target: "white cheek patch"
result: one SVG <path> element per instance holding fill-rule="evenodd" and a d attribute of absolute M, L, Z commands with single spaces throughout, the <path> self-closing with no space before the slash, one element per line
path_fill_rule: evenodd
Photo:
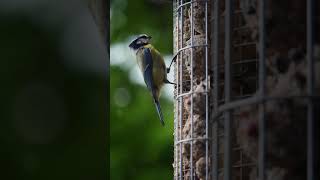
<path fill-rule="evenodd" d="M 142 41 L 140 40 L 135 43 L 137 44 L 142 44 Z"/>

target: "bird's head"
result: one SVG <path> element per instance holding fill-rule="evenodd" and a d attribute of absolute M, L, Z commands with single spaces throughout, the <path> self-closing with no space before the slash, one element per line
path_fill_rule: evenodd
<path fill-rule="evenodd" d="M 142 35 L 137 36 L 129 45 L 130 48 L 134 50 L 136 50 L 145 45 L 149 44 L 150 42 L 151 36 L 149 36 L 145 34 L 140 34 Z"/>

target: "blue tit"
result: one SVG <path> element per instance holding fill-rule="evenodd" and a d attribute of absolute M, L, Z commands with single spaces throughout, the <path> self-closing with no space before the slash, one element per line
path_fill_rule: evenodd
<path fill-rule="evenodd" d="M 144 34 L 140 35 L 131 42 L 129 46 L 135 52 L 136 56 L 137 63 L 143 75 L 143 77 L 148 89 L 151 93 L 160 119 L 161 124 L 164 125 L 163 115 L 161 109 L 159 101 L 161 87 L 166 83 L 175 84 L 167 80 L 167 73 L 166 66 L 164 60 L 159 51 L 154 48 L 150 43 L 151 36 Z"/>

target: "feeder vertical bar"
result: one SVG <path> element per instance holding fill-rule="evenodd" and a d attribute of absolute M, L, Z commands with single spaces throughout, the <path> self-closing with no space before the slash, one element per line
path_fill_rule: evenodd
<path fill-rule="evenodd" d="M 177 110 L 176 121 L 175 142 L 177 142 L 178 141 L 180 136 L 179 131 L 181 129 L 180 127 L 181 125 L 179 119 L 180 121 L 180 113 L 181 115 L 180 107 L 180 103 L 181 99 L 177 99 L 176 104 L 177 102 L 177 107 L 176 105 Z M 179 10 L 176 11 L 178 12 L 174 12 L 176 15 L 176 21 L 177 45 L 177 50 L 178 52 L 181 47 L 180 46 L 180 39 L 181 39 L 179 30 L 180 28 L 180 23 L 181 19 Z M 177 83 L 176 90 L 176 94 L 179 95 L 180 83 L 181 83 L 180 78 L 179 64 L 180 62 L 180 54 L 178 54 L 176 64 L 176 68 L 175 70 Z M 180 157 L 181 156 L 179 152 L 181 151 L 181 146 L 182 145 L 178 144 L 176 146 L 176 165 L 175 170 L 177 175 L 176 180 L 180 179 L 181 180 L 179 177 L 179 165 L 180 165 L 178 160 Z M 175 2 L 177 8 L 179 5 L 179 1 L 181 0 L 176 0 Z M 180 174 L 180 177 L 182 176 L 181 172 Z"/>
<path fill-rule="evenodd" d="M 259 94 L 261 98 L 265 98 L 265 72 L 266 74 L 265 67 L 265 0 L 260 0 L 258 4 L 259 4 L 259 42 L 258 46 L 259 54 L 259 82 L 260 94 Z M 264 100 L 262 102 L 259 106 L 259 142 L 258 147 L 259 145 L 258 162 L 258 176 L 259 180 L 264 180 L 265 178 L 265 169 L 266 139 L 265 110 Z"/>
<path fill-rule="evenodd" d="M 182 138 L 182 124 L 183 114 L 182 101 L 183 99 L 182 95 L 179 99 L 179 109 L 180 117 L 179 119 L 180 123 L 179 131 L 180 129 L 179 135 L 179 139 L 181 142 Z M 183 56 L 181 52 L 180 56 L 179 67 L 180 81 L 179 87 L 180 85 L 180 94 L 184 93 L 183 92 L 183 77 L 182 69 L 183 71 L 182 62 Z M 183 48 L 183 20 L 184 22 L 183 15 L 183 7 L 181 7 L 180 10 L 180 19 L 181 23 L 180 30 L 181 33 L 180 38 L 180 48 Z M 182 143 L 179 143 L 180 150 L 179 154 L 180 162 L 180 168 L 179 166 L 180 172 L 180 180 L 182 180 L 183 176 L 183 168 L 182 149 Z M 181 6 L 183 4 L 183 0 L 181 0 L 180 2 Z"/>
<path fill-rule="evenodd" d="M 193 116 L 193 77 L 193 66 L 194 68 L 193 59 L 193 45 L 194 41 L 193 36 L 194 32 L 193 19 L 193 1 L 190 2 L 192 2 L 190 5 L 191 12 L 190 15 L 190 19 L 191 43 L 191 55 L 190 59 L 191 63 L 191 76 L 190 80 L 191 86 L 190 84 L 191 90 L 190 88 L 191 94 L 190 96 L 191 100 L 190 114 L 191 118 L 191 134 L 190 138 L 192 139 L 190 142 L 190 174 L 191 178 L 189 179 L 193 180 L 193 125 L 194 121 Z"/>
<path fill-rule="evenodd" d="M 208 120 L 209 111 L 208 92 L 208 87 L 209 83 L 208 78 L 208 1 L 206 1 L 205 4 L 205 45 L 206 43 L 205 50 L 205 72 L 206 90 L 206 112 L 205 131 L 205 137 L 206 143 L 205 141 L 206 148 L 205 152 L 206 168 L 206 174 L 205 179 L 208 180 L 209 178 L 209 170 L 208 166 L 209 162 L 208 157 L 209 157 L 208 148 L 208 142 L 209 134 L 208 129 L 209 125 Z"/>
<path fill-rule="evenodd" d="M 307 130 L 307 180 L 315 180 L 315 168 L 314 151 L 315 147 L 314 142 L 315 144 L 314 137 L 314 126 L 315 122 L 314 111 L 314 106 L 312 98 L 313 98 L 314 94 L 314 79 L 315 81 L 314 74 L 314 59 L 313 55 L 314 47 L 314 6 L 315 4 L 313 0 L 307 0 L 307 10 L 306 8 L 307 18 L 307 60 L 308 74 L 307 81 L 308 95 L 310 96 L 308 100 L 308 109 Z"/>
<path fill-rule="evenodd" d="M 229 103 L 231 100 L 231 67 L 232 49 L 231 45 L 232 41 L 232 30 L 233 0 L 226 0 L 225 7 L 225 41 L 225 50 L 224 54 L 225 58 L 225 82 L 224 86 L 225 96 L 225 104 Z M 224 180 L 231 180 L 232 178 L 232 159 L 231 157 L 232 145 L 231 136 L 232 138 L 231 125 L 232 118 L 231 114 L 231 110 L 227 110 L 224 115 L 224 170 Z"/>
<path fill-rule="evenodd" d="M 179 111 L 176 110 L 176 107 L 180 106 L 178 101 L 175 101 L 175 114 L 176 112 L 174 119 L 174 142 L 177 142 L 178 140 L 178 121 Z M 174 150 L 175 150 L 174 155 L 174 171 L 175 175 L 174 179 L 177 180 L 178 180 L 178 174 L 179 176 L 178 169 L 178 148 L 176 144 Z M 175 20 L 175 27 L 174 25 L 175 31 L 173 32 L 178 32 L 179 30 L 178 26 L 179 24 L 179 15 L 176 15 L 175 17 L 176 12 L 174 11 L 176 6 L 178 6 L 178 2 L 174 0 L 173 5 L 173 17 Z M 175 40 L 173 45 L 176 46 L 176 52 L 179 48 L 179 45 L 174 43 L 176 42 Z M 180 79 L 176 77 L 177 73 L 174 70 L 175 74 L 175 79 L 178 85 L 178 79 Z M 175 93 L 178 94 L 179 86 L 176 86 L 177 90 L 176 89 Z M 178 33 L 177 37 L 174 36 L 175 39 L 176 37 L 179 41 L 179 33 Z M 175 61 L 177 62 L 176 65 L 177 66 L 179 61 Z M 175 66 L 175 70 L 178 69 Z M 177 59 L 179 58 L 179 54 L 177 58 Z M 178 44 L 178 40 L 177 42 Z"/>
<path fill-rule="evenodd" d="M 213 90 L 213 104 L 214 112 L 218 110 L 218 104 L 219 80 L 218 82 L 219 69 L 218 65 L 219 53 L 218 45 L 219 43 L 219 0 L 215 0 L 213 5 L 211 6 L 212 10 L 213 20 L 214 21 L 211 25 L 211 29 L 213 29 L 213 33 L 211 41 L 211 47 L 213 47 L 212 60 L 211 60 L 213 65 L 212 70 L 213 68 L 213 85 L 214 83 Z M 213 137 L 216 137 L 213 139 L 212 152 L 213 156 L 212 161 L 212 179 L 217 180 L 218 180 L 218 144 L 219 146 L 218 133 L 219 130 L 218 125 L 218 120 L 213 120 L 215 124 L 213 130 Z"/>

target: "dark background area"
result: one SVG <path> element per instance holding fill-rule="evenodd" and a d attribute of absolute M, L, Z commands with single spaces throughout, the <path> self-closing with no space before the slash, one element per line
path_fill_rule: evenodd
<path fill-rule="evenodd" d="M 108 179 L 108 150 L 107 146 L 108 124 L 108 71 L 109 57 L 100 35 L 87 7 L 87 1 L 48 1 L 36 0 L 22 1 L 1 0 L 0 5 L 0 83 L 0 171 L 0 179 L 28 179 L 32 180 L 55 179 Z"/>
<path fill-rule="evenodd" d="M 173 177 L 172 163 L 173 159 L 173 104 L 171 100 L 162 96 L 161 103 L 167 126 L 162 127 L 157 116 L 151 97 L 145 86 L 132 81 L 129 70 L 117 65 L 111 66 L 109 71 L 109 55 L 101 35 L 91 15 L 87 5 L 88 1 L 74 0 L 69 1 L 59 0 L 54 1 L 44 0 L 1 0 L 0 5 L 0 59 L 0 78 L 1 82 L 0 91 L 0 179 L 24 179 L 28 180 L 47 179 L 108 179 L 109 171 L 112 179 L 167 179 Z M 172 55 L 172 2 L 166 1 L 138 0 L 140 1 L 116 0 L 111 2 L 112 16 L 110 26 L 110 35 L 111 45 L 124 42 L 133 35 L 144 33 L 152 35 L 155 47 L 164 55 Z M 109 75 L 111 75 L 109 91 Z"/>

